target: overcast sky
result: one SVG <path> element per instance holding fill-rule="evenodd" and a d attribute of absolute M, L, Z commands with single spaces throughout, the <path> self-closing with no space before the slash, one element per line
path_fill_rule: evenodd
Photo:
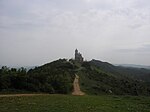
<path fill-rule="evenodd" d="M 113 63 L 118 64 L 131 64 L 150 65 L 150 0 L 0 0 L 0 65 L 15 66 L 24 66 L 41 65 L 48 62 L 61 58 L 74 58 L 74 51 L 77 47 L 86 60 L 96 59 Z"/>

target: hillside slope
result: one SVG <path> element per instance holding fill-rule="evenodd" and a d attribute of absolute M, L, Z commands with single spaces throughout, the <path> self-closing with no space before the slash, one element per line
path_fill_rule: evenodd
<path fill-rule="evenodd" d="M 144 83 L 137 80 L 133 80 L 133 79 L 126 76 L 126 74 L 121 74 L 125 71 L 122 71 L 116 67 L 108 63 L 94 60 L 87 62 L 79 63 L 73 60 L 68 61 L 64 59 L 60 59 L 51 63 L 46 64 L 42 66 L 29 71 L 28 74 L 35 79 L 38 77 L 45 77 L 45 81 L 44 79 L 42 79 L 52 87 L 53 93 L 66 93 L 71 92 L 71 85 L 76 74 L 80 76 L 80 82 L 81 90 L 86 93 L 89 94 L 119 94 L 138 95 L 146 95 L 150 94 L 150 90 Z M 40 83 L 45 85 L 45 82 L 41 82 L 41 79 L 39 79 Z M 48 79 L 50 79 L 50 82 L 46 81 Z M 60 89 L 65 89 L 61 92 Z"/>
<path fill-rule="evenodd" d="M 90 61 L 91 64 L 96 66 L 100 68 L 98 69 L 100 69 L 108 73 L 111 73 L 119 76 L 120 75 L 127 76 L 131 78 L 147 82 L 150 82 L 150 69 L 140 68 L 127 67 L 115 66 L 109 63 L 100 61 L 98 60 L 94 60 Z"/>
<path fill-rule="evenodd" d="M 15 69 L 5 71 L 5 69 L 0 69 L 0 91 L 13 89 L 18 90 L 38 92 L 55 93 L 66 94 L 70 93 L 71 94 L 73 90 L 73 83 L 75 76 L 76 73 L 80 78 L 79 82 L 80 82 L 81 91 L 82 91 L 87 94 L 114 94 L 125 95 L 150 95 L 150 88 L 144 81 L 136 80 L 132 77 L 131 76 L 135 74 L 133 73 L 140 74 L 149 74 L 149 71 L 145 70 L 135 69 L 135 71 L 133 70 L 129 70 L 127 69 L 114 66 L 113 65 L 106 62 L 103 62 L 96 60 L 89 61 L 80 63 L 71 59 L 69 61 L 65 59 L 60 59 L 32 69 L 31 69 L 26 73 L 27 72 L 22 72 L 14 70 Z"/>

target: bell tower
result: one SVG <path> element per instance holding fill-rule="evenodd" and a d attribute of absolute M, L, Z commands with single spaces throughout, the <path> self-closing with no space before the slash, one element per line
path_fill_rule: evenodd
<path fill-rule="evenodd" d="M 75 53 L 75 61 L 82 62 L 83 62 L 83 58 L 81 53 L 79 52 L 78 51 L 76 48 Z"/>

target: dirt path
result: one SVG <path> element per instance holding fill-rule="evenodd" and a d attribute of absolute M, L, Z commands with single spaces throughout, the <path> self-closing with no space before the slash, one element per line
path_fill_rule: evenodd
<path fill-rule="evenodd" d="M 85 93 L 80 90 L 79 81 L 79 76 L 75 74 L 75 78 L 73 84 L 74 91 L 73 91 L 72 95 L 85 95 Z"/>
<path fill-rule="evenodd" d="M 0 97 L 8 97 L 21 96 L 34 96 L 45 95 L 49 95 L 47 94 L 8 94 L 6 95 L 0 95 Z"/>

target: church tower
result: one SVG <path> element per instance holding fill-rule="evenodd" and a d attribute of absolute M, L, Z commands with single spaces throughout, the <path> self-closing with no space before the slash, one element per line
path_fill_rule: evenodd
<path fill-rule="evenodd" d="M 80 52 L 78 52 L 77 48 L 75 51 L 75 61 L 82 62 L 83 62 L 83 58 Z"/>

